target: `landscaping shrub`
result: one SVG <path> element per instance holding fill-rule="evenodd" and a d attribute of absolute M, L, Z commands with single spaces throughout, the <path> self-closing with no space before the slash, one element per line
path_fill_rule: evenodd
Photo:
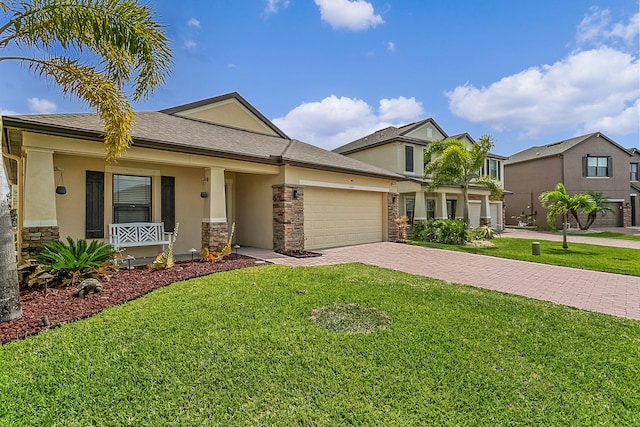
<path fill-rule="evenodd" d="M 464 245 L 469 239 L 469 230 L 467 225 L 462 220 L 452 219 L 430 219 L 425 222 L 415 222 L 414 227 L 413 239 L 422 241 L 456 245 Z"/>
<path fill-rule="evenodd" d="M 489 240 L 494 238 L 495 236 L 495 231 L 489 226 L 484 225 L 478 227 L 471 232 L 472 236 L 472 240 Z"/>
<path fill-rule="evenodd" d="M 107 271 L 110 263 L 116 253 L 110 245 L 95 240 L 88 244 L 86 240 L 82 239 L 75 241 L 70 237 L 66 238 L 68 245 L 61 241 L 48 242 L 43 245 L 42 249 L 36 257 L 36 261 L 41 264 L 45 270 L 50 272 L 54 277 L 50 282 L 49 286 L 64 286 L 81 282 L 84 278 L 101 276 Z"/>

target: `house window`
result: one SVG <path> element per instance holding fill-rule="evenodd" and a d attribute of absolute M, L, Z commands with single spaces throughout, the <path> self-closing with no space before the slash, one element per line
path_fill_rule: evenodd
<path fill-rule="evenodd" d="M 611 168 L 611 158 L 603 156 L 590 156 L 585 158 L 586 164 L 586 171 L 585 176 L 590 177 L 606 177 L 610 176 Z"/>
<path fill-rule="evenodd" d="M 429 219 L 433 219 L 435 218 L 435 214 L 436 202 L 434 199 L 427 199 L 427 218 Z"/>
<path fill-rule="evenodd" d="M 414 220 L 415 210 L 415 198 L 405 198 L 405 214 L 408 218 L 408 224 L 412 224 Z"/>
<path fill-rule="evenodd" d="M 120 175 L 113 175 L 113 217 L 114 223 L 151 222 L 151 177 Z"/>
<path fill-rule="evenodd" d="M 638 168 L 639 164 L 637 163 L 630 163 L 630 180 L 632 181 L 636 181 L 640 180 L 637 178 L 639 177 L 638 172 Z"/>
<path fill-rule="evenodd" d="M 86 178 L 85 207 L 86 211 L 85 230 L 85 238 L 89 239 L 98 238 L 104 238 L 104 173 L 95 171 L 86 171 Z"/>
<path fill-rule="evenodd" d="M 414 171 L 414 147 L 412 146 L 406 145 L 405 148 L 405 172 L 409 172 L 413 173 Z"/>
<path fill-rule="evenodd" d="M 486 159 L 485 163 L 481 170 L 481 176 L 487 175 L 494 179 L 499 180 L 501 179 L 500 161 L 496 159 Z"/>

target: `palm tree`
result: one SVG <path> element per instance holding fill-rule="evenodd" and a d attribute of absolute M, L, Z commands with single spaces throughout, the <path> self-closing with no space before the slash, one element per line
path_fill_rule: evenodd
<path fill-rule="evenodd" d="M 172 54 L 162 26 L 155 22 L 152 10 L 135 0 L 26 0 L 0 1 L 0 7 L 7 19 L 0 27 L 0 48 L 16 47 L 27 54 L 23 56 L 0 56 L 0 61 L 12 60 L 27 64 L 30 71 L 59 85 L 63 93 L 77 97 L 96 110 L 104 125 L 105 156 L 108 161 L 119 157 L 131 144 L 131 133 L 133 114 L 129 98 L 135 101 L 147 99 L 154 89 L 163 84 L 172 61 Z M 19 301 L 14 244 L 6 203 L 0 204 L 0 322 L 7 321 L 21 316 Z M 125 86 L 131 84 L 132 96 L 125 94 Z"/>
<path fill-rule="evenodd" d="M 592 197 L 595 203 L 595 209 L 588 213 L 586 225 L 580 229 L 588 230 L 599 215 L 602 217 L 614 212 L 610 205 L 608 200 L 605 197 L 602 192 L 589 192 L 588 194 Z"/>
<path fill-rule="evenodd" d="M 430 187 L 435 188 L 445 185 L 461 185 L 464 203 L 463 217 L 466 224 L 470 224 L 469 211 L 469 200 L 468 193 L 470 184 L 475 181 L 479 184 L 489 188 L 494 193 L 500 193 L 499 186 L 491 177 L 483 177 L 479 181 L 482 166 L 493 145 L 493 138 L 488 135 L 481 136 L 478 142 L 468 149 L 464 142 L 455 139 L 431 142 L 425 150 L 425 166 L 424 175 L 431 180 Z"/>
<path fill-rule="evenodd" d="M 562 216 L 563 244 L 563 248 L 568 249 L 566 225 L 569 213 L 574 212 L 581 211 L 588 214 L 595 209 L 595 202 L 591 196 L 587 194 L 581 193 L 573 195 L 568 194 L 565 187 L 562 183 L 558 183 L 553 191 L 548 191 L 539 195 L 539 199 L 542 205 L 547 211 L 547 222 L 553 228 L 555 228 L 555 222 L 558 216 Z"/>

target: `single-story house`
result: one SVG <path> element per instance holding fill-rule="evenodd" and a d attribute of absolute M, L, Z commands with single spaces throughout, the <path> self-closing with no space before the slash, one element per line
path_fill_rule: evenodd
<path fill-rule="evenodd" d="M 224 95 L 155 112 L 136 113 L 132 135 L 134 143 L 117 162 L 109 163 L 104 160 L 103 127 L 96 114 L 52 114 L 7 116 L 3 117 L 2 150 L 5 170 L 17 204 L 19 257 L 31 257 L 43 242 L 67 237 L 108 240 L 111 224 L 158 223 L 169 233 L 180 223 L 174 251 L 187 254 L 190 248 L 215 247 L 226 242 L 231 224 L 235 223 L 234 242 L 242 246 L 286 250 L 315 249 L 396 239 L 397 230 L 393 221 L 398 214 L 397 174 L 290 138 L 236 92 Z M 163 248 L 159 245 L 126 247 L 126 253 L 136 257 L 157 255 Z"/>

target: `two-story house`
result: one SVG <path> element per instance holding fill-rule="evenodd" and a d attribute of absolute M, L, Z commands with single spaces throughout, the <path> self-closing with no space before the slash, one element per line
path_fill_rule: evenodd
<path fill-rule="evenodd" d="M 404 176 L 405 180 L 398 181 L 399 205 L 400 214 L 408 217 L 410 222 L 424 220 L 431 218 L 443 219 L 450 218 L 463 218 L 463 199 L 462 188 L 458 185 L 444 186 L 434 189 L 429 187 L 430 180 L 424 177 L 424 151 L 430 142 L 449 139 L 455 139 L 465 142 L 469 147 L 476 142 L 466 133 L 450 137 L 433 119 L 430 118 L 399 127 L 387 127 L 335 149 L 333 151 L 365 162 Z M 491 225 L 495 228 L 503 229 L 503 216 L 502 201 L 490 200 L 490 191 L 483 186 L 471 185 L 469 194 L 471 226 L 476 227 L 481 224 Z M 504 180 L 503 161 L 507 158 L 491 154 L 486 160 L 485 167 L 479 173 L 492 176 L 502 184 Z"/>
<path fill-rule="evenodd" d="M 539 227 L 546 227 L 546 210 L 542 208 L 537 196 L 545 191 L 553 190 L 557 183 L 563 183 L 569 194 L 586 193 L 590 191 L 601 192 L 608 200 L 613 212 L 596 220 L 593 227 L 604 226 L 628 226 L 638 224 L 638 194 L 640 190 L 638 179 L 638 167 L 640 156 L 629 151 L 601 133 L 592 133 L 546 145 L 533 147 L 512 155 L 505 163 L 506 184 L 512 194 L 505 197 L 507 218 L 517 217 L 523 214 L 534 217 Z M 559 219 L 556 227 L 562 226 Z M 570 221 L 571 227 L 576 226 Z"/>

